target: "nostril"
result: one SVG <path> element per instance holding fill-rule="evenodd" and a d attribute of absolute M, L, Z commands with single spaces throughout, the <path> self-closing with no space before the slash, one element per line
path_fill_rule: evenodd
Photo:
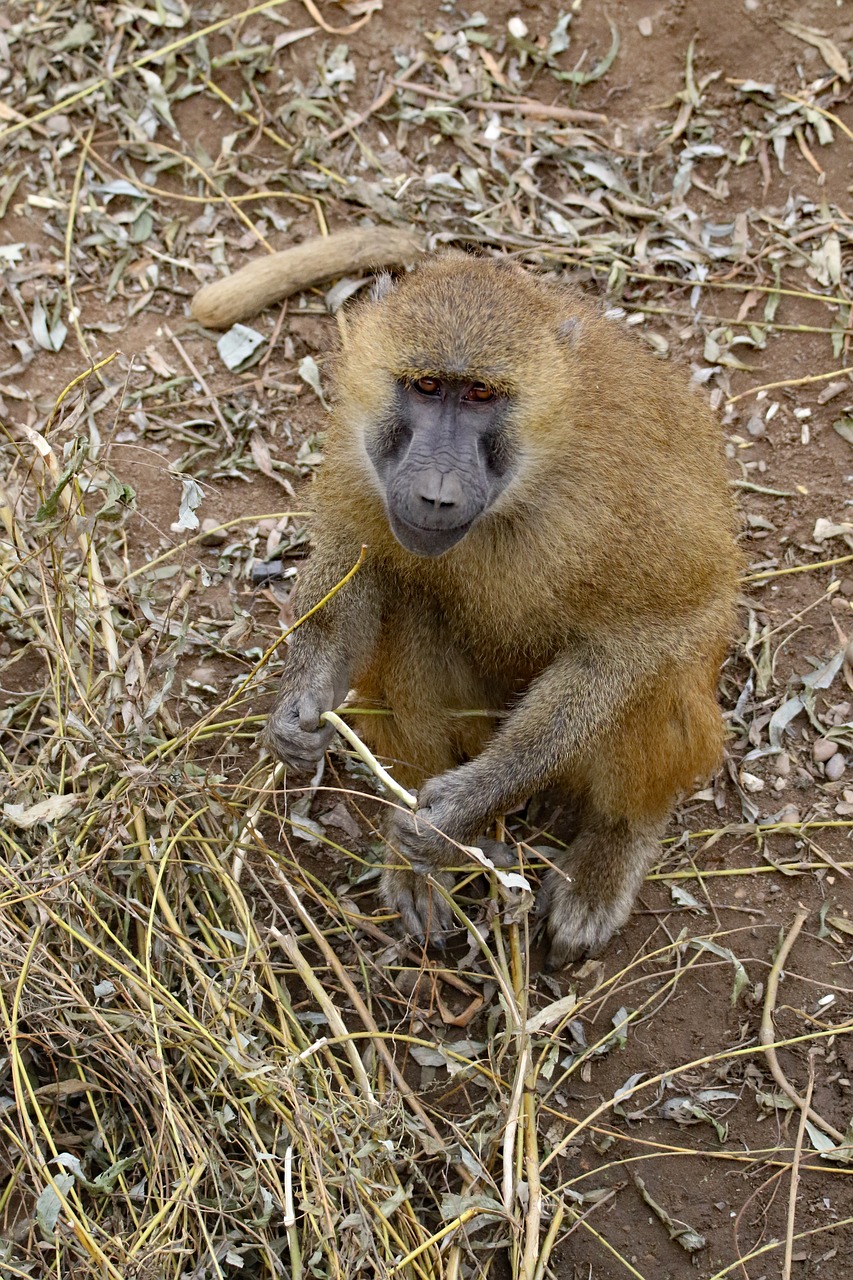
<path fill-rule="evenodd" d="M 455 499 L 438 498 L 422 493 L 419 496 L 422 502 L 432 508 L 446 509 L 455 507 L 457 503 Z"/>
<path fill-rule="evenodd" d="M 446 473 L 434 468 L 430 468 L 421 476 L 416 490 L 417 498 L 424 504 L 433 509 L 450 510 L 459 505 L 461 494 L 458 479 L 453 473 Z"/>

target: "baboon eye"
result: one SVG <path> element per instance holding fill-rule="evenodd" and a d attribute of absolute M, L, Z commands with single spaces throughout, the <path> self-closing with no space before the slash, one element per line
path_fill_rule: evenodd
<path fill-rule="evenodd" d="M 495 392 L 485 384 L 480 382 L 475 382 L 469 389 L 465 397 L 468 400 L 482 403 L 490 401 L 494 398 Z"/>
<path fill-rule="evenodd" d="M 423 394 L 432 396 L 440 394 L 441 385 L 439 379 L 432 377 L 424 377 L 417 380 L 414 385 L 417 390 Z"/>

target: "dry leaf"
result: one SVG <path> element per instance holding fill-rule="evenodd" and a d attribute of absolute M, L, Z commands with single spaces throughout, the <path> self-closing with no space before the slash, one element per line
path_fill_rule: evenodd
<path fill-rule="evenodd" d="M 826 65 L 837 74 L 846 82 L 850 82 L 851 76 L 850 66 L 838 46 L 822 32 L 792 21 L 782 21 L 778 24 L 790 34 L 818 49 Z"/>
<path fill-rule="evenodd" d="M 40 823 L 48 824 L 64 817 L 83 801 L 83 797 L 75 794 L 53 795 L 29 807 L 22 804 L 8 803 L 4 805 L 4 816 L 17 828 L 27 830 Z"/>

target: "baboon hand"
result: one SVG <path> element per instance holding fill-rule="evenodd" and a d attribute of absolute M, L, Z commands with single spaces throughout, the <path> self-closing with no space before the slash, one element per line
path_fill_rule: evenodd
<path fill-rule="evenodd" d="M 387 830 L 387 838 L 393 849 L 405 855 L 415 872 L 429 873 L 439 866 L 464 866 L 467 857 L 459 846 L 475 844 L 497 865 L 504 866 L 514 862 L 514 856 L 506 845 L 480 835 L 494 816 L 484 801 L 483 791 L 473 789 L 466 771 L 471 768 L 467 765 L 430 778 L 418 791 L 418 808 L 412 813 L 400 808 L 394 811 Z"/>
<path fill-rule="evenodd" d="M 429 941 L 437 949 L 443 949 L 445 935 L 451 926 L 453 919 L 451 907 L 442 893 L 433 887 L 425 875 L 400 867 L 387 866 L 383 871 L 380 888 L 382 899 L 389 908 L 399 913 L 402 929 L 405 934 L 419 942 Z M 451 877 L 446 874 L 435 874 L 434 879 L 447 891 L 451 886 Z"/>
<path fill-rule="evenodd" d="M 418 792 L 418 808 L 412 813 L 401 808 L 394 811 L 388 827 L 387 838 L 393 849 L 404 855 L 414 871 L 425 873 L 435 870 L 437 866 L 459 863 L 465 859 L 455 846 L 465 842 L 477 828 L 477 822 L 471 823 L 465 790 L 458 777 L 459 770 L 453 770 L 428 780 Z"/>
<path fill-rule="evenodd" d="M 399 855 L 410 864 L 411 869 L 396 865 L 387 865 L 382 878 L 382 896 L 388 906 L 399 912 L 403 929 L 409 936 L 442 947 L 444 934 L 453 923 L 452 911 L 445 897 L 429 883 L 433 879 L 445 889 L 450 889 L 451 878 L 438 870 L 449 865 L 465 866 L 467 856 L 459 846 L 473 841 L 497 865 L 507 865 L 513 859 L 506 845 L 471 834 L 485 823 L 485 817 L 476 815 L 457 769 L 429 780 L 420 790 L 418 808 L 414 813 L 401 809 L 395 810 L 387 828 L 387 841 L 391 848 L 390 859 L 393 864 Z"/>
<path fill-rule="evenodd" d="M 336 704 L 335 691 L 331 681 L 320 680 L 313 686 L 298 691 L 282 690 L 270 716 L 266 732 L 266 739 L 270 748 L 285 764 L 299 771 L 312 771 L 328 747 L 334 732 L 332 727 L 322 722 L 320 718 L 323 712 L 332 710 Z"/>
<path fill-rule="evenodd" d="M 418 810 L 413 813 L 401 808 L 394 810 L 386 830 L 390 862 L 408 861 L 412 869 L 397 865 L 387 865 L 382 875 L 381 894 L 386 905 L 399 913 L 403 933 L 420 942 L 429 941 L 434 948 L 443 949 L 445 936 L 453 922 L 452 910 L 444 895 L 432 886 L 426 876 L 432 876 L 446 891 L 452 886 L 452 876 L 438 872 L 438 867 L 460 860 L 465 856 L 455 848 L 452 839 L 459 828 L 441 787 L 442 777 L 429 780 L 420 791 Z"/>

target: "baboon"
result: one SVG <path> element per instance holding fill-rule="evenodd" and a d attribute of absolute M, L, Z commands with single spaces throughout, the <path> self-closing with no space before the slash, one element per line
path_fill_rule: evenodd
<path fill-rule="evenodd" d="M 577 836 L 544 879 L 550 969 L 599 950 L 626 921 L 676 797 L 713 771 L 722 756 L 723 730 L 714 687 L 732 629 L 738 558 L 718 427 L 699 395 L 577 289 L 488 259 L 452 252 L 431 258 L 398 282 L 381 276 L 370 300 L 357 304 L 344 328 L 322 474 L 314 486 L 314 546 L 295 591 L 297 615 L 328 594 L 367 548 L 362 568 L 330 601 L 295 632 L 267 732 L 272 749 L 295 769 L 314 767 L 333 735 L 319 717 L 355 689 L 359 701 L 391 712 L 363 718 L 355 727 L 418 794 L 417 811 L 391 810 L 381 893 L 411 936 L 439 938 L 453 918 L 443 894 L 433 893 L 424 871 L 448 884 L 447 867 L 463 860 L 457 844 L 479 842 L 495 819 L 544 789 L 564 792 L 577 811 Z"/>

